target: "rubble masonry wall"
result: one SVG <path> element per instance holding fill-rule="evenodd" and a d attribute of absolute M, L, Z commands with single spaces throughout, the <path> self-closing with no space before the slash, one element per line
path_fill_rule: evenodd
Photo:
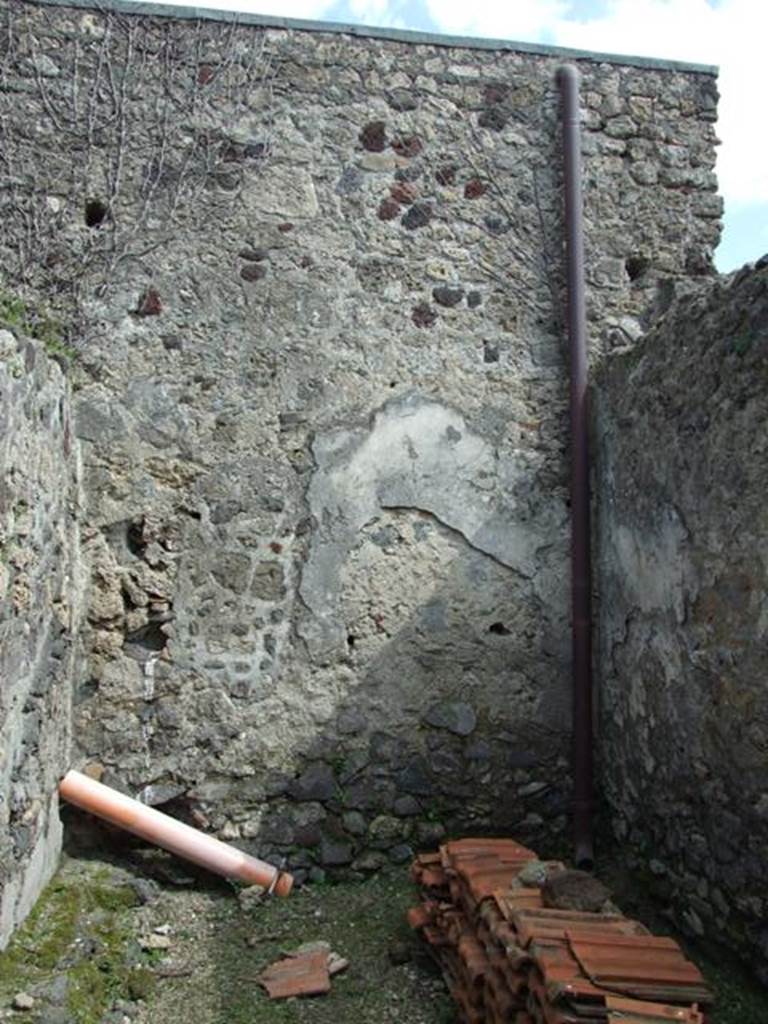
<path fill-rule="evenodd" d="M 371 870 L 451 831 L 508 831 L 541 847 L 563 832 L 569 797 L 567 375 L 563 335 L 563 235 L 555 52 L 494 48 L 200 19 L 3 0 L 2 147 L 12 188 L 0 253 L 7 288 L 44 297 L 57 315 L 74 324 L 76 432 L 82 446 L 88 511 L 81 547 L 92 576 L 84 633 L 89 667 L 74 680 L 76 759 L 109 782 L 312 878 L 336 867 Z M 714 176 L 716 80 L 707 70 L 583 57 L 576 59 L 583 77 L 585 191 L 590 325 L 594 360 L 637 337 L 673 284 L 710 274 L 721 209 Z"/>

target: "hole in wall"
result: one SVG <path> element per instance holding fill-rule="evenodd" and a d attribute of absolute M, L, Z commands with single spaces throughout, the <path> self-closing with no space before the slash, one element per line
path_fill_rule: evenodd
<path fill-rule="evenodd" d="M 357 637 L 353 634 L 348 634 L 347 639 L 347 644 L 350 650 L 354 648 Z"/>
<path fill-rule="evenodd" d="M 196 521 L 201 521 L 202 517 L 200 511 L 180 504 L 176 509 L 177 513 L 187 516 Z"/>
<path fill-rule="evenodd" d="M 192 827 L 200 828 L 200 823 L 195 814 L 194 814 L 192 802 L 184 794 L 163 799 L 157 802 L 153 802 L 149 805 L 158 811 L 176 819 Z M 187 863 L 183 861 L 179 863 Z"/>
<path fill-rule="evenodd" d="M 87 227 L 92 228 L 100 226 L 106 219 L 108 215 L 108 205 L 99 199 L 88 199 L 85 204 L 85 222 Z"/>
<path fill-rule="evenodd" d="M 142 648 L 144 653 L 163 651 L 167 644 L 168 638 L 161 628 L 162 622 L 150 622 L 138 629 L 126 634 L 125 643 L 135 649 Z M 125 653 L 131 656 L 135 655 L 138 660 L 143 660 L 138 650 L 126 649 Z"/>
<path fill-rule="evenodd" d="M 143 530 L 144 523 L 142 519 L 130 521 L 127 527 L 126 534 L 126 541 L 129 551 L 136 557 L 142 557 L 146 548 L 146 542 L 144 541 Z"/>
<path fill-rule="evenodd" d="M 630 281 L 634 281 L 638 279 L 647 271 L 650 266 L 650 260 L 646 257 L 638 254 L 628 257 L 625 263 L 625 269 Z"/>
<path fill-rule="evenodd" d="M 132 520 L 121 520 L 102 526 L 102 532 L 108 544 L 120 561 L 129 561 L 133 558 L 143 558 L 147 546 L 143 536 L 144 526 L 143 517 L 138 517 Z"/>
<path fill-rule="evenodd" d="M 488 632 L 494 634 L 494 635 L 507 636 L 511 635 L 511 631 L 500 620 L 491 624 L 488 628 Z"/>

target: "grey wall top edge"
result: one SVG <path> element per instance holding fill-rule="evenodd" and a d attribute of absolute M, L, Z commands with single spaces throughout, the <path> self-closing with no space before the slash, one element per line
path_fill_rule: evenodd
<path fill-rule="evenodd" d="M 455 36 L 408 30 L 363 26 L 212 9 L 192 6 L 178 6 L 121 0 L 27 0 L 33 4 L 112 11 L 126 14 L 145 15 L 182 19 L 199 19 L 228 22 L 236 20 L 239 24 L 270 28 L 352 35 L 358 37 L 443 47 L 514 52 L 552 57 L 631 66 L 650 69 L 717 75 L 719 70 L 716 66 L 628 55 L 611 54 L 524 42 Z"/>

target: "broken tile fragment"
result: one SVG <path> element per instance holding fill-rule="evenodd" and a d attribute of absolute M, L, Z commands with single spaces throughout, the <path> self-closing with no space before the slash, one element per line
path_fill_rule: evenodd
<path fill-rule="evenodd" d="M 303 953 L 283 959 L 266 968 L 259 976 L 258 981 L 266 990 L 271 999 L 279 999 L 303 996 L 323 995 L 329 992 L 331 986 L 328 965 L 328 951 L 318 950 L 314 952 Z"/>

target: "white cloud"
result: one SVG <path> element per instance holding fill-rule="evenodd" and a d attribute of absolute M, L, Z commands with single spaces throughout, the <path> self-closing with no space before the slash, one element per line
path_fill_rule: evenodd
<path fill-rule="evenodd" d="M 381 25 L 389 22 L 393 16 L 392 4 L 387 0 L 348 0 L 350 10 L 354 18 L 366 24 L 377 24 Z"/>
<path fill-rule="evenodd" d="M 381 27 L 408 28 L 407 21 L 408 7 L 407 0 L 397 0 L 393 3 L 389 0 L 347 0 L 352 21 L 367 25 L 373 25 Z M 344 21 L 348 20 L 345 16 Z"/>
<path fill-rule="evenodd" d="M 447 33 L 531 41 L 541 40 L 555 23 L 566 16 L 569 4 L 564 0 L 475 0 L 425 0 L 429 14 L 442 31 Z"/>
<path fill-rule="evenodd" d="M 704 0 L 613 0 L 603 15 L 582 21 L 574 20 L 560 22 L 555 29 L 559 43 L 587 49 L 652 56 L 661 58 L 686 60 L 702 63 L 713 63 L 716 56 L 716 20 L 720 15 Z"/>

